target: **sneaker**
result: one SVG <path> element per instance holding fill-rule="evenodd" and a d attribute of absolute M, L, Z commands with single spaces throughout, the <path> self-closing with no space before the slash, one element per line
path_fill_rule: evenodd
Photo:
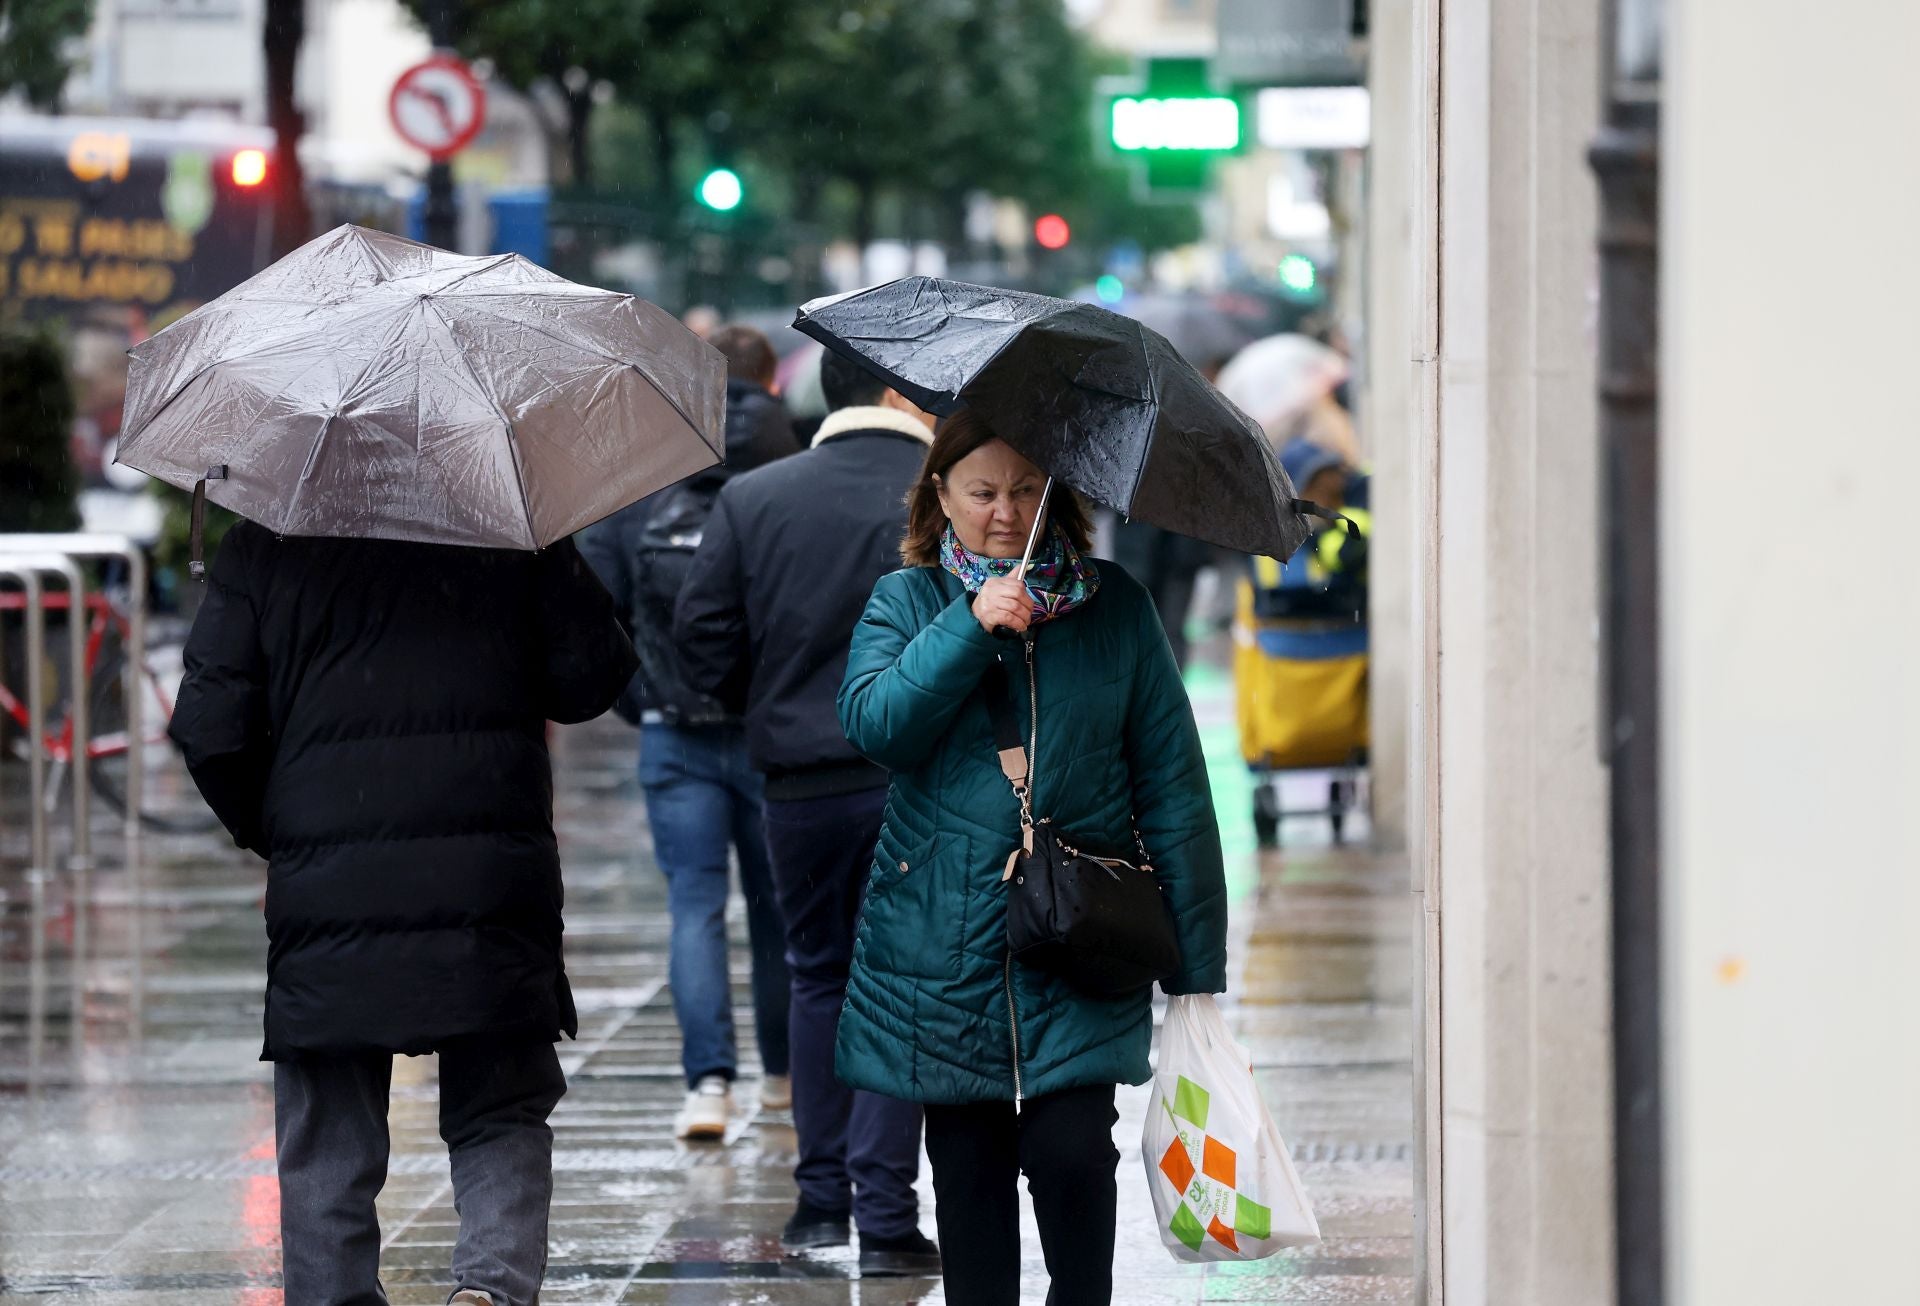
<path fill-rule="evenodd" d="M 851 1240 L 850 1212 L 846 1210 L 832 1210 L 813 1206 L 803 1198 L 799 1201 L 795 1213 L 786 1224 L 781 1240 L 783 1248 L 789 1251 L 848 1245 Z"/>
<path fill-rule="evenodd" d="M 455 1293 L 449 1300 L 448 1306 L 495 1306 L 495 1300 L 490 1293 L 478 1290 L 462 1290 Z"/>
<path fill-rule="evenodd" d="M 685 1105 L 675 1120 L 675 1137 L 684 1140 L 717 1140 L 724 1137 L 730 1116 L 731 1102 L 730 1083 L 720 1075 L 704 1076 L 687 1097 Z"/>
<path fill-rule="evenodd" d="M 885 1239 L 862 1234 L 860 1241 L 859 1263 L 861 1278 L 907 1276 L 938 1277 L 942 1272 L 942 1261 L 937 1245 L 917 1230 L 904 1235 Z"/>
<path fill-rule="evenodd" d="M 791 1109 L 793 1100 L 791 1078 L 787 1075 L 768 1075 L 763 1078 L 760 1100 L 761 1109 L 772 1111 L 786 1111 Z"/>

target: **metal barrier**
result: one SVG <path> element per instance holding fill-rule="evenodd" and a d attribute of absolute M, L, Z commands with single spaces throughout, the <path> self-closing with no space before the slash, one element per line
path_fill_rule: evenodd
<path fill-rule="evenodd" d="M 27 757 L 29 777 L 29 837 L 28 876 L 44 875 L 50 860 L 46 805 L 45 702 L 43 678 L 46 653 L 44 595 L 40 580 L 40 560 L 29 554 L 0 559 L 0 575 L 18 580 L 25 594 L 25 689 L 28 719 Z"/>
<path fill-rule="evenodd" d="M 30 883 L 33 945 L 30 955 L 29 1062 L 37 1068 L 44 1031 L 46 881 L 52 868 L 47 809 L 47 767 L 43 672 L 46 650 L 44 573 L 62 576 L 68 592 L 70 765 L 73 830 L 69 857 L 74 923 L 72 976 L 77 1012 L 84 1000 L 90 940 L 92 850 L 91 843 L 91 687 L 87 664 L 89 626 L 86 579 L 77 558 L 116 558 L 126 562 L 128 591 L 125 675 L 127 766 L 125 829 L 126 882 L 129 904 L 129 1010 L 137 1031 L 144 1013 L 145 874 L 141 856 L 141 814 L 145 759 L 145 685 L 147 566 L 143 549 L 127 536 L 93 533 L 0 534 L 0 576 L 17 576 L 27 593 L 27 694 L 29 701 Z"/>
<path fill-rule="evenodd" d="M 74 560 L 84 558 L 118 558 L 128 564 L 128 645 L 123 674 L 127 721 L 126 857 L 130 868 L 139 862 L 141 791 L 144 775 L 144 688 L 141 680 L 144 663 L 148 571 L 143 549 L 128 536 L 94 533 L 0 534 L 0 561 L 9 575 L 24 564 L 23 555 L 35 558 L 41 571 L 59 571 L 68 579 L 74 641 L 72 649 L 75 757 L 73 778 L 75 847 L 71 850 L 76 866 L 91 867 L 89 776 L 87 772 L 88 692 L 84 662 L 85 581 Z M 36 726 L 36 738 L 44 738 Z"/>

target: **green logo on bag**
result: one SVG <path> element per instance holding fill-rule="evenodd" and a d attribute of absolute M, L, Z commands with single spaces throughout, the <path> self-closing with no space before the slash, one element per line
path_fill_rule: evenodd
<path fill-rule="evenodd" d="M 1176 1091 L 1171 1110 L 1176 1117 L 1186 1119 L 1203 1131 L 1206 1127 L 1210 1106 L 1210 1094 L 1203 1088 L 1184 1076 L 1178 1076 Z"/>

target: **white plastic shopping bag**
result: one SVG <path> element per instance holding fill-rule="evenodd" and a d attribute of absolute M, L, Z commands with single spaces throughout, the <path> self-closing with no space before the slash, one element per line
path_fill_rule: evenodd
<path fill-rule="evenodd" d="M 1283 1248 L 1318 1241 L 1320 1231 L 1285 1144 L 1259 1097 L 1246 1051 L 1234 1041 L 1211 994 L 1171 997 L 1141 1146 L 1162 1241 L 1177 1260 L 1192 1262 L 1261 1259 Z"/>

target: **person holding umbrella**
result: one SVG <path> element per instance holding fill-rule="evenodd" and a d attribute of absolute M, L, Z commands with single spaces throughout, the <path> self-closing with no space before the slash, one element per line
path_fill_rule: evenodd
<path fill-rule="evenodd" d="M 467 258 L 350 225 L 324 235 L 134 349 L 123 462 L 186 487 L 247 516 L 223 540 L 190 636 L 170 731 L 203 795 L 239 845 L 266 857 L 267 986 L 262 1059 L 273 1062 L 284 1291 L 288 1306 L 375 1306 L 384 1303 L 376 1199 L 388 1175 L 388 1091 L 394 1055 L 439 1054 L 440 1121 L 460 1223 L 451 1268 L 460 1306 L 533 1306 L 546 1266 L 553 1137 L 547 1119 L 567 1088 L 554 1044 L 579 1024 L 562 960 L 562 887 L 545 722 L 581 722 L 606 710 L 638 667 L 609 597 L 568 538 L 574 531 L 718 458 L 724 391 L 723 360 L 660 310 L 628 296 L 572 284 L 517 257 Z"/>
<path fill-rule="evenodd" d="M 1108 1303 L 1116 1229 L 1115 1085 L 1146 1082 L 1152 1036 L 1151 977 L 1100 990 L 1023 946 L 1015 905 L 1046 846 L 1135 851 L 1087 874 L 1150 875 L 1166 919 L 1120 922 L 1114 933 L 1166 939 L 1152 971 L 1167 994 L 1216 993 L 1226 988 L 1226 901 L 1222 854 L 1197 727 L 1160 619 L 1146 590 L 1120 567 L 1088 559 L 1088 522 L 1076 490 L 1125 513 L 1227 546 L 1288 556 L 1306 533 L 1299 503 L 1265 436 L 1152 330 L 1090 305 L 936 279 L 913 278 L 804 306 L 795 326 L 864 365 L 923 408 L 946 414 L 911 492 L 901 569 L 880 579 L 855 630 L 837 708 L 848 741 L 892 776 L 838 1035 L 837 1072 L 852 1087 L 923 1102 L 948 1298 L 974 1306 L 1010 1306 L 1021 1298 L 1018 1177 L 1027 1174 L 1056 1306 Z"/>
<path fill-rule="evenodd" d="M 1026 1173 L 1057 1304 L 1104 1303 L 1110 1298 L 1116 1214 L 1115 1085 L 1146 1081 L 1152 1022 L 1149 989 L 1118 1000 L 1088 998 L 1055 977 L 1014 963 L 1007 951 L 1003 865 L 1020 840 L 1019 808 L 994 764 L 982 678 L 1004 651 L 1032 649 L 1032 681 L 1013 673 L 1014 699 L 1037 705 L 1034 803 L 1078 836 L 1112 848 L 1144 843 L 1174 915 L 1182 968 L 1162 985 L 1170 994 L 1224 990 L 1226 901 L 1221 852 L 1197 730 L 1151 596 L 1119 567 L 1089 560 L 1086 514 L 1072 493 L 1057 491 L 1041 517 L 1045 476 L 972 412 L 946 419 L 911 495 L 902 570 L 880 580 L 856 631 L 840 700 L 841 723 L 854 746 L 894 775 L 839 1036 L 839 1074 L 856 1088 L 924 1101 L 948 1297 L 959 1303 L 1011 1303 L 1019 1299 L 1019 1174 Z M 1040 539 L 1024 582 L 1015 574 L 1036 525 Z"/>

